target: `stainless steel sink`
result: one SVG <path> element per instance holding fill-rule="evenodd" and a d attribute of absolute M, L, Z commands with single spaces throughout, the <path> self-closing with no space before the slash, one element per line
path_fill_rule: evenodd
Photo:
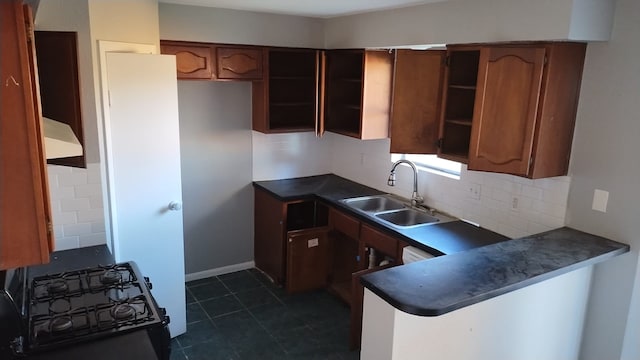
<path fill-rule="evenodd" d="M 370 196 L 354 198 L 344 200 L 344 203 L 353 208 L 369 213 L 377 213 L 394 210 L 398 210 L 406 208 L 406 206 L 403 202 L 396 200 L 384 195 L 380 195 L 378 196 Z"/>
<path fill-rule="evenodd" d="M 403 228 L 433 224 L 451 221 L 454 219 L 441 213 L 423 209 L 413 208 L 409 203 L 395 197 L 392 195 L 389 194 L 385 195 L 379 195 L 351 198 L 342 200 L 346 205 L 371 217 L 387 223 L 392 226 Z"/>
<path fill-rule="evenodd" d="M 375 214 L 376 217 L 397 226 L 406 227 L 425 224 L 435 223 L 441 221 L 436 217 L 432 216 L 423 212 L 407 208 L 407 209 L 379 213 Z"/>

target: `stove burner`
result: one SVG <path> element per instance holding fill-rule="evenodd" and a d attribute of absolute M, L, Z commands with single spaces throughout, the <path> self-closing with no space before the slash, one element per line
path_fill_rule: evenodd
<path fill-rule="evenodd" d="M 73 325 L 73 323 L 70 316 L 59 316 L 61 317 L 56 317 L 52 319 L 49 325 L 50 327 L 50 331 L 53 333 L 58 333 L 66 331 L 71 329 Z"/>
<path fill-rule="evenodd" d="M 114 270 L 107 270 L 101 275 L 100 276 L 100 281 L 104 284 L 113 284 L 118 283 L 122 281 L 122 276 L 118 271 Z"/>
<path fill-rule="evenodd" d="M 64 279 L 56 279 L 58 280 L 53 280 L 51 283 L 47 284 L 47 291 L 51 294 L 58 294 L 65 293 L 68 291 L 69 287 L 67 283 Z"/>
<path fill-rule="evenodd" d="M 62 298 L 60 299 L 54 300 L 54 301 L 50 303 L 49 310 L 53 313 L 65 313 L 71 310 L 71 304 L 69 299 L 66 299 Z"/>
<path fill-rule="evenodd" d="M 112 308 L 111 313 L 111 314 L 114 319 L 121 320 L 128 319 L 134 316 L 136 312 L 136 311 L 131 305 L 124 303 L 126 304 L 119 304 Z"/>

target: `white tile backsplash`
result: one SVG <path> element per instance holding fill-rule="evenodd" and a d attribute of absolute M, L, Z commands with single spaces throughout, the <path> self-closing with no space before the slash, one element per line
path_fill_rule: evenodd
<path fill-rule="evenodd" d="M 463 165 L 460 180 L 425 171 L 419 171 L 419 191 L 428 205 L 457 217 L 464 218 L 492 230 L 510 237 L 520 237 L 564 226 L 567 201 L 570 184 L 570 176 L 534 180 L 505 174 L 470 171 Z M 326 147 L 331 157 L 331 172 L 369 186 L 407 198 L 411 197 L 413 178 L 412 172 L 408 166 L 399 166 L 397 173 L 397 185 L 391 188 L 386 183 L 392 163 L 389 151 L 389 139 L 364 141 L 328 133 L 323 140 L 328 140 Z M 474 199 L 469 190 L 472 184 L 480 184 L 480 199 Z"/>
<path fill-rule="evenodd" d="M 102 244 L 106 242 L 102 193 L 100 182 L 100 171 L 99 164 L 87 164 L 87 169 L 52 165 L 48 165 L 49 188 L 51 203 L 54 232 L 54 250 L 63 250 Z"/>

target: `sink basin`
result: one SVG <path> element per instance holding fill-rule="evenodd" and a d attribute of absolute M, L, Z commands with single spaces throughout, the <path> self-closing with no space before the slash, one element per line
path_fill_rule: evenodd
<path fill-rule="evenodd" d="M 376 217 L 397 226 L 404 227 L 433 223 L 441 221 L 439 219 L 422 212 L 406 208 L 408 209 L 393 211 L 375 214 Z"/>
<path fill-rule="evenodd" d="M 383 195 L 378 196 L 370 196 L 355 198 L 348 199 L 344 200 L 344 203 L 351 207 L 365 212 L 372 213 L 376 213 L 394 210 L 398 210 L 406 208 L 404 204 L 400 201 L 396 200 Z"/>

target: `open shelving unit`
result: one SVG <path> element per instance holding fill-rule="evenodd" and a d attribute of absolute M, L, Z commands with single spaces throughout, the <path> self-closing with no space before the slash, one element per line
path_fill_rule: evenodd
<path fill-rule="evenodd" d="M 448 50 L 448 65 L 445 77 L 446 84 L 445 93 L 443 98 L 444 102 L 441 127 L 439 156 L 459 162 L 467 163 L 475 102 L 479 60 L 480 56 L 480 49 L 471 47 L 453 47 Z"/>

